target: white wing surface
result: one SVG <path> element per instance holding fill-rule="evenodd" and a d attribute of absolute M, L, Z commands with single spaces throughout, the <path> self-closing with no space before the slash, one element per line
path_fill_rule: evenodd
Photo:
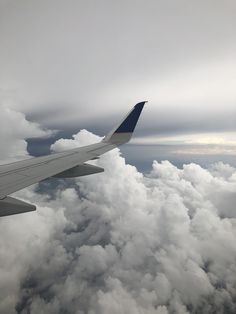
<path fill-rule="evenodd" d="M 38 182 L 50 177 L 72 177 L 97 173 L 103 171 L 102 168 L 93 166 L 85 163 L 85 162 L 93 159 L 129 141 L 142 111 L 145 102 L 139 102 L 115 129 L 106 136 L 101 142 L 94 144 L 46 156 L 33 158 L 5 165 L 0 165 L 0 216 L 5 216 L 35 210 L 35 206 L 23 202 L 8 196 L 10 194 Z"/>

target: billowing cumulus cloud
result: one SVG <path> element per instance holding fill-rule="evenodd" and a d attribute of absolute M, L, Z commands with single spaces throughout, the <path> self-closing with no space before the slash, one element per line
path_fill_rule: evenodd
<path fill-rule="evenodd" d="M 9 163 L 9 160 L 14 160 L 27 156 L 27 143 L 25 139 L 28 138 L 49 136 L 52 132 L 43 129 L 36 123 L 29 122 L 25 117 L 25 115 L 17 111 L 10 109 L 6 106 L 0 104 L 0 113 L 1 111 L 0 120 L 0 140 L 1 148 L 0 159 L 2 162 L 6 159 Z"/>
<path fill-rule="evenodd" d="M 18 196 L 38 205 L 38 212 L 2 218 L 0 222 L 1 237 L 0 244 L 0 313 L 76 313 L 80 314 L 137 313 L 149 314 L 184 313 L 236 313 L 236 234 L 235 221 L 236 169 L 223 163 L 214 164 L 210 169 L 204 169 L 196 164 L 184 165 L 183 169 L 179 169 L 167 161 L 153 163 L 151 172 L 146 175 L 138 172 L 136 168 L 126 163 L 117 148 L 101 157 L 95 164 L 105 168 L 105 173 L 86 177 L 59 182 L 56 186 L 51 182 L 44 182 L 41 195 L 37 189 L 28 188 L 17 193 Z M 55 152 L 96 141 L 98 137 L 84 130 L 77 134 L 70 140 L 59 139 L 52 148 Z"/>

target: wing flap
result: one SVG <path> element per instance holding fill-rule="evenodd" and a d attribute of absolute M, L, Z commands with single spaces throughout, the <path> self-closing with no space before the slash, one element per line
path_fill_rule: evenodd
<path fill-rule="evenodd" d="M 23 213 L 34 211 L 36 210 L 36 206 L 33 205 L 22 201 L 12 197 L 7 197 L 2 200 L 0 200 L 0 217 L 11 215 L 13 215 Z"/>
<path fill-rule="evenodd" d="M 59 178 L 70 178 L 84 176 L 99 173 L 104 172 L 104 168 L 103 168 L 89 164 L 88 164 L 85 163 L 69 169 L 60 173 L 55 175 L 54 177 Z"/>

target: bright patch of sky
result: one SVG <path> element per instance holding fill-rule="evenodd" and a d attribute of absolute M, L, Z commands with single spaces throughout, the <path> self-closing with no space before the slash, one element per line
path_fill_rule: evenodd
<path fill-rule="evenodd" d="M 165 144 L 172 145 L 184 144 L 197 145 L 228 145 L 236 146 L 236 133 L 232 132 L 226 132 L 224 133 L 205 133 L 193 134 L 189 134 L 174 136 L 158 136 L 160 137 L 155 136 L 137 137 L 132 139 L 131 143 L 133 144 L 146 145 Z"/>

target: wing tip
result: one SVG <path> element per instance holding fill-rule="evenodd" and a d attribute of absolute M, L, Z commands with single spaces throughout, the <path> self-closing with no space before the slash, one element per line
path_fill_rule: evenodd
<path fill-rule="evenodd" d="M 143 109 L 144 105 L 149 101 L 144 101 L 137 103 L 134 107 L 134 109 L 137 108 Z"/>
<path fill-rule="evenodd" d="M 149 102 L 147 101 L 142 101 L 138 103 L 133 107 L 140 106 L 142 105 L 143 106 L 147 103 Z"/>
<path fill-rule="evenodd" d="M 128 115 L 122 122 L 114 133 L 133 133 L 134 130 L 138 121 L 146 101 L 143 101 L 136 104 Z"/>
<path fill-rule="evenodd" d="M 116 143 L 120 145 L 129 141 L 137 124 L 138 121 L 144 106 L 147 101 L 144 101 L 137 103 L 128 114 L 116 128 L 105 137 L 103 141 L 107 142 Z"/>

